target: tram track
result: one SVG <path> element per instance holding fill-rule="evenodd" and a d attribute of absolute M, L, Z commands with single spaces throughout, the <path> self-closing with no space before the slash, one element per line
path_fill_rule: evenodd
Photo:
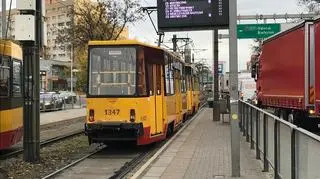
<path fill-rule="evenodd" d="M 79 130 L 66 134 L 58 136 L 45 140 L 44 140 L 40 142 L 40 146 L 41 148 L 52 144 L 58 142 L 62 141 L 75 136 L 79 135 L 84 134 L 84 130 Z M 4 160 L 7 159 L 12 158 L 19 155 L 23 153 L 24 149 L 22 148 L 18 148 L 18 149 L 11 152 L 6 153 L 2 154 L 0 154 L 0 160 Z"/>
<path fill-rule="evenodd" d="M 106 178 L 113 179 L 125 178 L 132 172 L 137 169 L 139 165 L 153 157 L 159 150 L 167 144 L 170 139 L 179 134 L 177 131 L 173 136 L 161 142 L 145 146 L 138 147 L 136 146 L 131 147 L 125 146 L 127 144 L 121 144 L 115 148 L 115 146 L 110 147 L 103 145 L 99 145 L 93 152 L 86 154 L 82 157 L 66 166 L 57 170 L 50 174 L 41 179 L 58 178 L 67 178 L 71 176 L 74 178 L 81 177 L 85 176 L 89 178 L 96 177 L 100 174 L 102 178 L 102 176 Z M 184 125 L 188 126 L 193 119 L 189 119 Z M 204 107 L 206 103 L 202 103 L 200 109 Z M 190 116 L 191 118 L 197 116 Z M 179 131 L 183 130 L 185 129 L 181 129 Z"/>

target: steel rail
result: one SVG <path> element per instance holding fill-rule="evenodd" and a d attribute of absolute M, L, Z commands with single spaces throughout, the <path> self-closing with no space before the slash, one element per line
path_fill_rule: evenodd
<path fill-rule="evenodd" d="M 103 145 L 99 145 L 94 151 L 90 153 L 75 161 L 62 168 L 61 168 L 50 174 L 42 178 L 43 179 L 47 179 L 55 176 L 59 174 L 65 170 L 71 167 L 76 165 L 77 164 L 82 161 L 99 152 L 105 148 L 107 146 Z"/>
<path fill-rule="evenodd" d="M 73 136 L 79 135 L 84 133 L 84 130 L 79 130 L 68 134 L 62 135 L 49 139 L 45 140 L 41 142 L 40 143 L 40 147 L 43 147 L 49 145 L 53 143 L 60 142 L 58 141 L 64 140 L 68 138 L 75 137 Z M 24 149 L 22 148 L 15 151 L 1 155 L 0 156 L 0 160 L 4 160 L 9 158 L 14 157 L 18 155 L 23 153 Z"/>

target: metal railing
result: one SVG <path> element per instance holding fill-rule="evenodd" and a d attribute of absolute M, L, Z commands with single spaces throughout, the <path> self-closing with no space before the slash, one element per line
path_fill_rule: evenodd
<path fill-rule="evenodd" d="M 316 179 L 320 178 L 320 137 L 312 133 L 283 120 L 272 114 L 243 101 L 239 101 L 239 111 L 241 115 L 240 120 L 240 129 L 246 139 L 250 144 L 251 149 L 255 149 L 256 159 L 263 161 L 263 171 L 268 172 L 271 166 L 273 169 L 275 179 Z"/>
<path fill-rule="evenodd" d="M 78 109 L 85 108 L 86 106 L 86 98 L 87 97 L 78 95 L 69 98 L 57 97 L 50 99 L 43 99 L 45 98 L 40 99 L 40 112 L 53 111 L 61 110 Z"/>

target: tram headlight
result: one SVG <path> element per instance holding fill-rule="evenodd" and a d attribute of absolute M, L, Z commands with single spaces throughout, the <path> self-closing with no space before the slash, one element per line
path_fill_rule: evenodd
<path fill-rule="evenodd" d="M 134 108 L 133 110 L 132 108 L 130 111 L 130 122 L 135 122 L 136 117 L 135 112 Z"/>
<path fill-rule="evenodd" d="M 89 122 L 94 122 L 94 111 L 95 110 L 91 109 L 89 111 Z"/>
<path fill-rule="evenodd" d="M 309 114 L 314 115 L 315 114 L 315 110 L 311 109 L 309 110 Z"/>

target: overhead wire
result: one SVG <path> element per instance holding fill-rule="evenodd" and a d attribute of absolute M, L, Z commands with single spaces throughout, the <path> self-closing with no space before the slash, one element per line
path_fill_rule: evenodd
<path fill-rule="evenodd" d="M 7 40 L 8 37 L 8 33 L 9 27 L 11 23 L 11 14 L 12 4 L 12 0 L 10 0 L 10 4 L 9 9 L 8 17 L 6 29 L 6 33 L 5 37 Z"/>

